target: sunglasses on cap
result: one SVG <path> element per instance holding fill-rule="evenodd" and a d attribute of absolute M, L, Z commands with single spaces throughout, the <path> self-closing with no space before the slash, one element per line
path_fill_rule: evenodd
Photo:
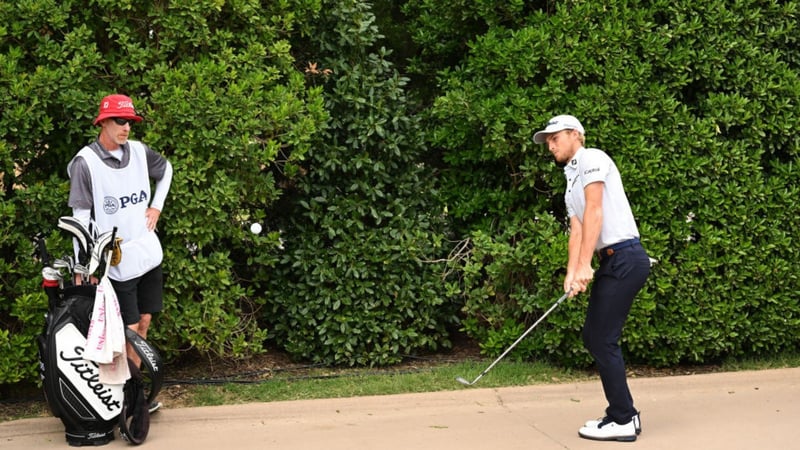
<path fill-rule="evenodd" d="M 126 124 L 128 124 L 132 126 L 135 122 L 135 121 L 136 120 L 123 118 L 115 117 L 111 119 L 118 125 L 123 126 Z"/>

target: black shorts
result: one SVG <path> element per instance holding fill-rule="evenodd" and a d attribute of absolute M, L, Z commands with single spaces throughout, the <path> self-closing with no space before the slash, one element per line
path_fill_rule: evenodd
<path fill-rule="evenodd" d="M 163 273 L 160 265 L 140 277 L 124 281 L 119 281 L 111 280 L 117 296 L 120 307 L 121 314 L 125 325 L 132 325 L 138 323 L 142 314 L 153 314 L 161 311 L 163 307 Z"/>

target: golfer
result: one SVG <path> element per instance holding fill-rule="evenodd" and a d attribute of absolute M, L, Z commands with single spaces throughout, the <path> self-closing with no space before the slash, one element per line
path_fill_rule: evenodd
<path fill-rule="evenodd" d="M 564 164 L 566 183 L 565 200 L 570 223 L 567 270 L 563 288 L 565 292 L 572 290 L 570 296 L 586 291 L 592 281 L 582 338 L 585 346 L 592 356 L 597 366 L 608 405 L 602 418 L 588 421 L 578 432 L 581 437 L 598 440 L 634 441 L 641 430 L 639 412 L 634 408 L 633 399 L 627 383 L 625 365 L 619 342 L 621 334 L 635 296 L 643 286 L 650 272 L 650 259 L 640 243 L 638 230 L 617 167 L 608 155 L 599 149 L 585 148 L 585 131 L 578 119 L 569 115 L 560 115 L 551 119 L 544 130 L 534 133 L 534 143 L 546 144 L 558 163 Z M 596 272 L 592 268 L 592 260 L 596 254 L 600 263 Z"/>

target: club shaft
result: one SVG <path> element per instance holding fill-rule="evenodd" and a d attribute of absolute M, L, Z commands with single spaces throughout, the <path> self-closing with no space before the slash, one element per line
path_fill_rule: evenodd
<path fill-rule="evenodd" d="M 520 342 L 534 329 L 562 302 L 568 297 L 571 292 L 571 289 L 563 295 L 531 326 L 514 342 L 476 378 L 471 384 L 475 383 L 487 373 L 514 348 Z"/>

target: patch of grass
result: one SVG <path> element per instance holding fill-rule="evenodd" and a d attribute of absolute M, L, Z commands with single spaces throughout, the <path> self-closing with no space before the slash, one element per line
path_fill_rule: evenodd
<path fill-rule="evenodd" d="M 458 376 L 472 382 L 492 361 L 468 361 L 457 363 L 451 363 L 416 369 L 338 369 L 324 368 L 310 369 L 302 374 L 280 373 L 266 380 L 250 381 L 194 386 L 182 406 L 205 406 L 254 402 L 264 402 L 430 392 L 477 388 L 490 388 L 583 381 L 596 379 L 597 375 L 589 371 L 562 368 L 539 362 L 502 362 L 498 364 L 472 387 L 464 386 L 454 380 Z M 719 372 L 749 370 L 762 370 L 791 367 L 800 367 L 800 352 L 791 352 L 775 355 L 725 360 L 721 365 L 707 366 L 706 370 L 673 368 L 648 370 L 646 376 L 666 376 L 689 373 Z"/>
<path fill-rule="evenodd" d="M 424 363 L 419 366 L 409 365 L 377 369 L 305 368 L 300 370 L 270 371 L 256 371 L 244 378 L 234 377 L 213 380 L 189 378 L 169 381 L 159 397 L 170 408 L 222 405 L 255 402 L 265 402 L 430 392 L 480 388 L 491 388 L 584 381 L 598 378 L 593 372 L 556 367 L 542 362 L 525 362 L 501 361 L 472 387 L 462 385 L 454 379 L 461 376 L 471 382 L 490 364 L 492 360 L 471 360 L 459 362 Z M 800 351 L 746 358 L 731 358 L 712 366 L 675 367 L 660 369 L 642 367 L 630 368 L 636 376 L 664 376 L 726 371 L 761 370 L 800 366 Z M 43 400 L 21 402 L 0 402 L 0 421 L 49 415 L 48 407 Z"/>
<path fill-rule="evenodd" d="M 486 368 L 486 363 L 473 361 L 412 370 L 378 370 L 354 369 L 335 371 L 328 369 L 313 369 L 302 375 L 280 374 L 267 380 L 195 386 L 186 406 L 206 406 L 236 403 L 348 397 L 444 391 L 469 388 L 455 381 L 455 377 L 464 377 L 471 381 Z M 558 368 L 542 363 L 509 362 L 498 364 L 474 386 L 482 388 L 554 383 L 585 380 L 593 377 L 587 372 Z"/>
<path fill-rule="evenodd" d="M 753 356 L 735 359 L 731 358 L 727 359 L 722 363 L 721 367 L 723 371 L 761 370 L 782 368 L 795 367 L 800 367 L 800 350 L 787 352 L 776 354 Z"/>

